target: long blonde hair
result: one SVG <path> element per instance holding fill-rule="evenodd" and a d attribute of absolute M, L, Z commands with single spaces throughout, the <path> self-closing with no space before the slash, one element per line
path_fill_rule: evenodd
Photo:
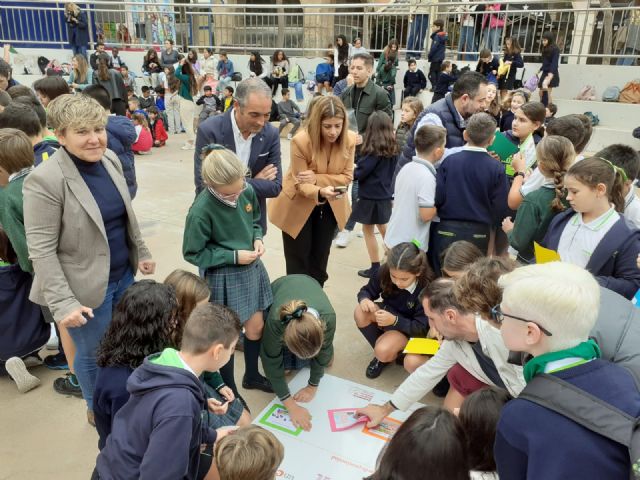
<path fill-rule="evenodd" d="M 293 300 L 280 306 L 280 320 L 286 323 L 284 335 L 284 342 L 287 347 L 293 354 L 302 359 L 309 359 L 315 357 L 319 352 L 322 347 L 324 340 L 324 323 L 307 309 L 309 308 L 303 300 Z"/>
<path fill-rule="evenodd" d="M 339 118 L 343 120 L 342 130 L 338 138 L 335 143 L 338 147 L 346 151 L 347 145 L 348 121 L 345 107 L 341 100 L 334 96 L 324 96 L 313 102 L 313 107 L 310 113 L 306 128 L 310 138 L 313 149 L 315 151 L 320 149 L 323 143 L 322 134 L 322 121 L 332 118 Z"/>

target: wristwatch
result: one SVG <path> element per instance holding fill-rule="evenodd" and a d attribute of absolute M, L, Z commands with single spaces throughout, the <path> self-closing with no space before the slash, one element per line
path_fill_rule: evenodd
<path fill-rule="evenodd" d="M 523 180 L 525 177 L 525 173 L 523 172 L 517 172 L 514 174 L 514 178 L 518 176 L 522 176 Z"/>

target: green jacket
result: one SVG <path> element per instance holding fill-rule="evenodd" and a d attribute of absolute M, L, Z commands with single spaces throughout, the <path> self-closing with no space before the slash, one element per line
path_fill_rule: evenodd
<path fill-rule="evenodd" d="M 558 212 L 554 212 L 551 207 L 551 203 L 555 196 L 555 189 L 551 186 L 546 185 L 533 192 L 525 196 L 522 203 L 518 209 L 513 230 L 508 235 L 509 243 L 514 249 L 518 251 L 518 259 L 525 263 L 535 263 L 534 246 L 534 241 L 541 244 L 547 232 L 549 226 L 552 220 Z M 565 200 L 563 200 L 564 206 L 568 206 Z"/>
<path fill-rule="evenodd" d="M 188 75 L 182 73 L 182 67 L 180 64 L 175 70 L 175 77 L 180 80 L 180 84 L 179 95 L 186 100 L 193 101 L 193 97 L 190 90 L 189 77 Z"/>
<path fill-rule="evenodd" d="M 327 296 L 317 281 L 306 275 L 286 275 L 278 279 L 271 284 L 273 293 L 273 303 L 265 320 L 265 325 L 261 342 L 261 357 L 264 370 L 276 394 L 283 401 L 291 395 L 285 379 L 283 359 L 284 342 L 283 338 L 286 324 L 279 319 L 280 306 L 292 300 L 302 300 L 310 307 L 318 311 L 321 319 L 325 324 L 325 333 L 324 342 L 318 355 L 311 360 L 309 385 L 317 386 L 333 356 L 333 342 L 336 325 L 336 314 Z"/>
<path fill-rule="evenodd" d="M 25 231 L 23 209 L 23 197 L 22 188 L 26 174 L 12 180 L 4 189 L 0 189 L 0 224 L 3 228 L 9 239 L 17 256 L 20 267 L 23 271 L 29 273 L 33 272 L 32 264 L 29 258 Z"/>
<path fill-rule="evenodd" d="M 252 187 L 248 184 L 246 189 L 238 199 L 236 208 L 225 205 L 211 194 L 208 189 L 204 189 L 196 198 L 188 213 L 185 225 L 183 240 L 183 255 L 185 260 L 201 268 L 219 267 L 237 264 L 237 250 L 254 250 L 253 242 L 257 239 L 262 239 L 262 230 L 260 224 L 261 213 L 257 197 Z"/>
<path fill-rule="evenodd" d="M 376 75 L 376 84 L 384 87 L 387 86 L 395 85 L 396 81 L 396 77 L 398 61 L 396 56 L 394 63 L 392 67 L 389 71 L 385 72 L 384 68 L 386 61 L 383 56 L 381 56 L 377 66 Z"/>
<path fill-rule="evenodd" d="M 354 103 L 354 93 L 355 85 L 348 87 L 341 96 L 342 101 L 347 109 L 354 109 L 357 123 L 358 131 L 360 135 L 364 135 L 369 117 L 374 111 L 383 111 L 392 117 L 393 111 L 387 92 L 382 88 L 378 86 L 370 79 L 362 91 L 356 106 Z"/>

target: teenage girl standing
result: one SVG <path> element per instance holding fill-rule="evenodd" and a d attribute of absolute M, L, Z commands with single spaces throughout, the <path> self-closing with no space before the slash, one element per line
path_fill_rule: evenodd
<path fill-rule="evenodd" d="M 521 53 L 521 48 L 517 39 L 512 37 L 506 37 L 504 41 L 503 52 L 503 63 L 510 66 L 507 74 L 498 77 L 498 87 L 500 91 L 500 96 L 501 100 L 505 98 L 509 90 L 513 90 L 518 68 L 524 68 L 524 62 Z"/>
<path fill-rule="evenodd" d="M 552 102 L 552 89 L 559 86 L 560 77 L 559 76 L 559 67 L 560 53 L 559 49 L 555 43 L 555 37 L 551 32 L 547 32 L 542 35 L 542 62 L 539 79 L 539 93 L 541 102 L 546 106 Z"/>
<path fill-rule="evenodd" d="M 235 311 L 241 320 L 245 331 L 244 354 L 246 368 L 242 384 L 244 389 L 257 389 L 271 393 L 270 382 L 258 372 L 258 360 L 264 321 L 262 312 L 270 306 L 273 298 L 268 274 L 261 260 L 265 250 L 262 238 L 263 234 L 260 224 L 260 211 L 258 199 L 251 185 L 246 182 L 247 168 L 234 153 L 218 144 L 203 148 L 205 156 L 202 167 L 202 179 L 207 188 L 197 196 L 187 216 L 183 241 L 183 255 L 186 260 L 204 270 L 211 292 L 210 302 L 225 305 Z M 238 395 L 233 373 L 234 367 L 234 355 L 220 371 L 224 382 Z"/>

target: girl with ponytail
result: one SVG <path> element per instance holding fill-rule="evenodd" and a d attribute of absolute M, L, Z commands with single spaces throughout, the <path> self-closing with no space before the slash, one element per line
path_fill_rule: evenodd
<path fill-rule="evenodd" d="M 636 259 L 640 251 L 640 231 L 630 228 L 621 214 L 625 205 L 623 190 L 627 179 L 624 170 L 615 166 L 608 160 L 598 157 L 592 157 L 576 163 L 569 169 L 565 177 L 564 185 L 567 190 L 567 200 L 572 208 L 557 215 L 550 225 L 542 246 L 558 251 L 561 260 L 581 266 L 593 274 L 602 286 L 631 299 L 640 287 L 640 271 L 636 265 Z"/>
<path fill-rule="evenodd" d="M 502 224 L 502 229 L 507 235 L 511 247 L 518 251 L 518 260 L 524 264 L 535 263 L 534 252 L 534 242 L 540 243 L 544 238 L 550 223 L 557 213 L 562 212 L 568 205 L 565 199 L 564 186 L 564 178 L 567 171 L 573 163 L 576 155 L 573 145 L 567 138 L 553 135 L 542 139 L 536 148 L 538 168 L 545 178 L 545 182 L 542 187 L 526 197 L 518 209 L 515 225 L 511 217 L 505 218 Z"/>
<path fill-rule="evenodd" d="M 294 425 L 307 431 L 311 429 L 311 417 L 307 409 L 298 404 L 309 402 L 314 398 L 325 369 L 333 360 L 333 341 L 336 324 L 336 314 L 327 296 L 318 282 L 310 276 L 298 274 L 278 278 L 271 284 L 273 295 L 273 304 L 267 312 L 260 353 L 265 374 L 282 403 L 287 409 Z M 310 374 L 308 385 L 292 395 L 288 387 L 285 372 L 310 366 Z"/>

